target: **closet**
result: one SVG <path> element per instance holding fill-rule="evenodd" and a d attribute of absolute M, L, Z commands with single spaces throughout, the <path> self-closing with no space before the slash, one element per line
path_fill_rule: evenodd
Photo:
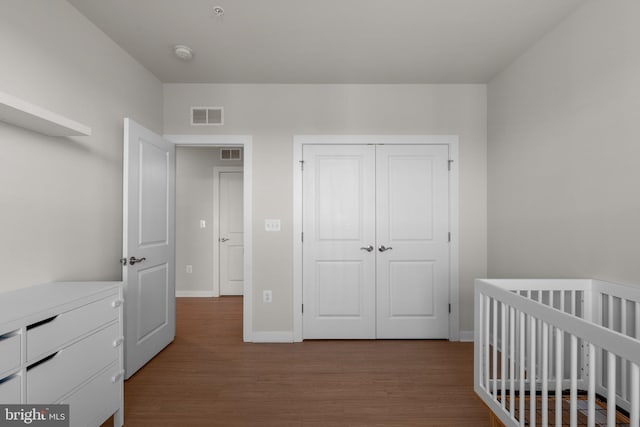
<path fill-rule="evenodd" d="M 304 145 L 302 182 L 303 202 L 303 339 L 448 338 L 449 317 L 449 149 L 447 145 L 324 145 Z"/>

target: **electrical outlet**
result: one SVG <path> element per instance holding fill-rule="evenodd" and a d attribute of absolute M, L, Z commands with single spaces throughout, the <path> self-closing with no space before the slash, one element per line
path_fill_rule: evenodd
<path fill-rule="evenodd" d="M 202 219 L 200 221 L 200 228 L 202 229 L 206 228 L 206 220 Z"/>
<path fill-rule="evenodd" d="M 263 293 L 263 302 L 266 303 L 271 303 L 272 301 L 272 291 L 270 290 L 264 290 Z"/>
<path fill-rule="evenodd" d="M 186 273 L 191 274 L 193 273 L 193 269 L 192 265 L 186 265 Z"/>

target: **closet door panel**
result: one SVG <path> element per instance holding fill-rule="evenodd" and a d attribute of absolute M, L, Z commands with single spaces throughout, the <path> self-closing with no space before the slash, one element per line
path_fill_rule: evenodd
<path fill-rule="evenodd" d="M 375 338 L 375 253 L 372 249 L 375 241 L 374 147 L 370 146 L 341 145 L 337 146 L 312 146 L 304 148 L 303 195 L 303 305 L 303 338 Z"/>
<path fill-rule="evenodd" d="M 376 186 L 377 284 L 377 338 L 448 338 L 449 247 L 448 249 L 448 147 L 444 145 L 400 146 L 378 146 L 376 156 Z"/>

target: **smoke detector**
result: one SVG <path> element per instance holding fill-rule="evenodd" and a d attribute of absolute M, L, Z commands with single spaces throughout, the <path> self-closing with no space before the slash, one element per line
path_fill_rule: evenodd
<path fill-rule="evenodd" d="M 215 15 L 220 17 L 220 16 L 224 15 L 224 9 L 220 6 L 216 6 L 213 9 L 213 13 L 214 11 Z"/>
<path fill-rule="evenodd" d="M 193 52 L 191 48 L 185 45 L 178 45 L 174 46 L 174 54 L 180 59 L 186 61 L 191 60 L 193 56 Z"/>

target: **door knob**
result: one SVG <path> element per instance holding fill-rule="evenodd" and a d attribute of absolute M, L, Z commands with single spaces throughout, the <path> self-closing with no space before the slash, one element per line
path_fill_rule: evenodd
<path fill-rule="evenodd" d="M 229 240 L 229 238 L 228 238 L 223 237 L 219 239 L 220 240 L 218 241 L 223 243 Z"/>
<path fill-rule="evenodd" d="M 384 252 L 388 250 L 390 250 L 393 248 L 391 247 L 386 247 L 383 245 L 382 245 L 378 248 L 379 252 Z"/>
<path fill-rule="evenodd" d="M 137 259 L 133 256 L 129 258 L 129 263 L 130 265 L 134 265 L 137 263 L 138 263 L 142 262 L 146 260 L 146 257 L 144 257 Z"/>
<path fill-rule="evenodd" d="M 371 252 L 375 249 L 374 248 L 372 245 L 368 245 L 370 246 L 364 247 L 359 248 L 362 250 L 366 250 L 367 252 Z"/>

